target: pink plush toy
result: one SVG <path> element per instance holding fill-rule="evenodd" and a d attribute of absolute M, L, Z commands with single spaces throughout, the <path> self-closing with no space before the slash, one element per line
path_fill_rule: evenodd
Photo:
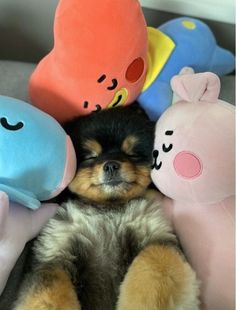
<path fill-rule="evenodd" d="M 35 211 L 15 203 L 9 203 L 8 196 L 4 192 L 0 192 L 0 296 L 2 292 L 8 279 L 9 275 L 24 247 L 26 243 L 37 235 L 42 227 L 47 222 L 49 218 L 53 216 L 56 211 L 56 204 L 43 204 L 40 208 Z"/>
<path fill-rule="evenodd" d="M 171 106 L 161 117 L 157 123 L 153 156 L 154 160 L 152 175 L 153 182 L 166 197 L 163 200 L 164 211 L 171 221 L 178 236 L 186 256 L 196 271 L 201 282 L 202 298 L 202 309 L 215 310 L 234 310 L 234 218 L 235 184 L 234 180 L 235 172 L 234 133 L 235 107 L 228 103 L 218 99 L 220 88 L 219 78 L 214 73 L 203 73 L 195 74 L 186 68 L 184 74 L 174 77 L 171 82 L 172 88 L 179 98 L 178 102 Z"/>

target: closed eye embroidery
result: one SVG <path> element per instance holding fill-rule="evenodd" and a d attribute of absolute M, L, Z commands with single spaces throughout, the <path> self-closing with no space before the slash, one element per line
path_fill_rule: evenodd
<path fill-rule="evenodd" d="M 24 126 L 23 122 L 18 122 L 17 124 L 13 125 L 9 124 L 6 118 L 4 117 L 5 118 L 1 118 L 0 121 L 1 125 L 6 129 L 8 130 L 15 131 L 20 130 Z"/>
<path fill-rule="evenodd" d="M 119 82 L 115 79 L 112 79 L 112 86 L 107 87 L 108 90 L 113 90 L 117 87 L 118 83 Z"/>

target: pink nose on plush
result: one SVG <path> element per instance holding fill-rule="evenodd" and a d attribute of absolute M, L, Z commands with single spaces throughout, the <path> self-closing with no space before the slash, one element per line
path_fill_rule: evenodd
<path fill-rule="evenodd" d="M 175 156 L 173 166 L 174 164 L 174 168 L 178 175 L 188 179 L 192 179 L 198 177 L 202 172 L 202 165 L 200 159 L 194 154 L 190 152 L 186 151 L 182 151 Z"/>

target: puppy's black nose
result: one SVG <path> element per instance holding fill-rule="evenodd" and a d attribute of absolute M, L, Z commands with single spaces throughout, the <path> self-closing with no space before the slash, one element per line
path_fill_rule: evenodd
<path fill-rule="evenodd" d="M 120 168 L 120 163 L 115 161 L 109 161 L 105 163 L 103 167 L 104 172 L 109 175 L 114 175 Z"/>

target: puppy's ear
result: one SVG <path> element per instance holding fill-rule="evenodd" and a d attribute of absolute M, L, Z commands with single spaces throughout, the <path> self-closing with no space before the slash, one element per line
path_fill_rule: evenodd
<path fill-rule="evenodd" d="M 134 111 L 138 114 L 140 114 L 147 117 L 148 118 L 147 114 L 146 113 L 142 107 L 141 109 L 141 107 L 137 101 L 133 102 L 130 106 L 129 104 L 129 109 L 133 110 Z"/>
<path fill-rule="evenodd" d="M 75 129 L 74 128 L 78 122 L 79 117 L 75 117 L 77 118 L 74 118 L 61 124 L 66 133 L 70 136 L 71 132 Z"/>

